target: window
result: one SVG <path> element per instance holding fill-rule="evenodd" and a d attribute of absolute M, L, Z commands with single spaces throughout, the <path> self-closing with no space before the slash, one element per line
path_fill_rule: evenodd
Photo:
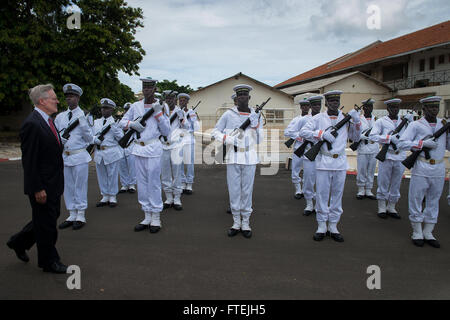
<path fill-rule="evenodd" d="M 434 70 L 435 68 L 435 58 L 433 57 L 429 59 L 429 65 L 430 63 L 429 68 L 430 70 Z"/>
<path fill-rule="evenodd" d="M 267 120 L 268 123 L 284 123 L 284 110 L 278 110 L 270 109 L 272 110 L 267 109 L 269 110 L 265 110 L 265 113 Z"/>
<path fill-rule="evenodd" d="M 420 72 L 424 72 L 425 70 L 425 59 L 421 59 L 420 62 L 420 66 L 419 70 Z"/>
<path fill-rule="evenodd" d="M 383 82 L 391 81 L 395 80 L 402 79 L 407 76 L 407 64 L 397 64 L 395 65 L 394 65 L 383 67 Z"/>
<path fill-rule="evenodd" d="M 440 64 L 444 64 L 445 60 L 445 55 L 440 55 L 438 59 L 438 63 Z"/>
<path fill-rule="evenodd" d="M 450 100 L 446 100 L 444 101 L 445 105 L 444 117 L 450 117 Z"/>

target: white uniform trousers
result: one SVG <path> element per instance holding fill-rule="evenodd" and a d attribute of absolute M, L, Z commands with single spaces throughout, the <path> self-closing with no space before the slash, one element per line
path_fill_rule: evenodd
<path fill-rule="evenodd" d="M 124 187 L 128 187 L 136 185 L 136 179 L 135 160 L 134 155 L 124 156 L 120 161 L 119 168 L 119 172 L 121 184 Z"/>
<path fill-rule="evenodd" d="M 316 218 L 318 222 L 323 222 L 338 223 L 343 212 L 342 205 L 342 199 L 346 177 L 346 170 L 317 170 L 316 173 Z"/>
<path fill-rule="evenodd" d="M 98 182 L 99 186 L 102 196 L 116 196 L 118 192 L 118 179 L 119 165 L 122 159 L 106 165 L 103 160 L 100 164 L 96 163 L 96 169 Z"/>
<path fill-rule="evenodd" d="M 256 165 L 250 165 L 228 164 L 227 167 L 227 180 L 230 202 L 230 207 L 233 215 L 239 215 L 245 218 L 250 218 L 253 210 L 252 207 L 252 199 L 254 179 L 256 170 Z"/>
<path fill-rule="evenodd" d="M 387 159 L 383 162 L 379 162 L 378 179 L 377 200 L 385 200 L 392 203 L 397 203 L 400 198 L 400 187 L 403 175 L 405 168 L 401 162 Z"/>
<path fill-rule="evenodd" d="M 70 211 L 82 211 L 86 210 L 88 206 L 87 195 L 88 189 L 88 185 L 89 163 L 85 163 L 80 165 L 72 166 L 64 166 L 64 198 L 67 210 Z M 75 217 L 74 219 L 68 221 L 75 221 Z"/>
<path fill-rule="evenodd" d="M 160 213 L 163 209 L 163 205 L 161 193 L 161 157 L 150 158 L 135 156 L 135 163 L 138 192 L 138 200 L 142 207 L 142 210 L 147 213 Z"/>
<path fill-rule="evenodd" d="M 357 187 L 363 187 L 366 189 L 372 189 L 373 185 L 375 172 L 376 168 L 377 159 L 375 158 L 377 154 L 358 154 L 357 159 Z"/>
<path fill-rule="evenodd" d="M 303 157 L 301 158 L 296 155 L 297 154 L 292 154 L 292 171 L 291 176 L 293 184 L 299 184 L 303 181 L 302 180 L 300 177 L 300 172 L 303 166 Z"/>
<path fill-rule="evenodd" d="M 445 177 L 425 177 L 412 175 L 410 181 L 408 200 L 409 204 L 409 218 L 411 222 L 418 223 L 436 224 L 438 219 L 439 209 L 439 201 L 442 194 L 445 181 Z M 422 213 L 423 198 L 426 198 L 425 204 L 425 208 Z"/>
<path fill-rule="evenodd" d="M 189 184 L 193 184 L 194 182 L 194 174 L 195 152 L 195 144 L 185 144 L 183 147 L 183 164 L 181 172 L 181 182 L 184 183 Z M 186 174 L 185 171 L 185 165 L 186 167 Z"/>
<path fill-rule="evenodd" d="M 170 193 L 176 196 L 180 196 L 183 190 L 181 181 L 182 161 L 182 147 L 178 147 L 170 150 L 163 150 L 161 161 L 162 171 L 162 187 L 165 193 Z"/>
<path fill-rule="evenodd" d="M 304 196 L 306 200 L 310 200 L 315 199 L 316 195 L 315 192 L 314 187 L 316 183 L 316 164 L 308 159 L 303 158 L 303 190 Z"/>

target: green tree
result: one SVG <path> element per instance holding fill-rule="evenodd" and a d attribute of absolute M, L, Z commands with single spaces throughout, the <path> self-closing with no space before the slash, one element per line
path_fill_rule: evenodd
<path fill-rule="evenodd" d="M 65 83 L 71 82 L 81 86 L 84 92 L 80 104 L 86 110 L 97 104 L 102 97 L 112 98 L 120 107 L 127 101 L 134 102 L 132 90 L 118 81 L 118 71 L 131 75 L 138 75 L 138 65 L 146 53 L 135 38 L 136 29 L 143 27 L 143 9 L 129 7 L 124 0 L 57 0 L 53 1 L 39 0 L 3 0 L 0 10 L 0 114 L 8 114 L 21 108 L 24 101 L 28 101 L 28 89 L 40 83 L 53 83 L 61 102 L 61 107 L 65 107 L 62 88 Z M 71 3 L 81 8 L 81 29 L 67 29 L 67 20 L 70 15 L 66 9 Z"/>
<path fill-rule="evenodd" d="M 157 87 L 159 92 L 161 93 L 166 90 L 172 90 L 176 91 L 180 93 L 190 93 L 195 90 L 193 90 L 190 86 L 191 85 L 183 86 L 179 85 L 176 80 L 171 81 L 167 80 L 164 80 L 157 83 Z"/>

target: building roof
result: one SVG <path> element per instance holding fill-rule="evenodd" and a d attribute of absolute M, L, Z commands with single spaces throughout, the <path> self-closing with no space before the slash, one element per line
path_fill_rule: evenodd
<path fill-rule="evenodd" d="M 359 50 L 341 57 L 283 82 L 274 87 L 281 88 L 300 83 L 306 80 L 310 80 L 315 78 L 347 69 L 386 59 L 409 54 L 421 50 L 450 43 L 450 20 L 397 38 L 385 42 L 377 41 Z"/>
<path fill-rule="evenodd" d="M 293 98 L 292 96 L 282 91 L 277 88 L 271 86 L 257 80 L 246 75 L 241 72 L 238 73 L 228 78 L 227 78 L 214 83 L 209 85 L 205 87 L 203 87 L 197 90 L 192 93 L 191 94 L 203 91 L 213 86 L 217 85 L 226 81 L 233 78 L 238 79 L 241 77 L 244 77 L 253 81 L 260 85 L 265 87 L 275 92 L 279 93 L 288 97 L 291 99 Z"/>
<path fill-rule="evenodd" d="M 374 78 L 367 75 L 363 73 L 358 71 L 348 73 L 339 75 L 317 80 L 285 88 L 283 91 L 291 95 L 296 95 L 309 92 L 313 92 L 318 91 L 323 88 L 339 81 L 355 75 L 359 75 L 364 77 L 369 80 L 374 82 L 379 85 L 384 87 L 390 91 L 392 90 L 390 87 Z"/>

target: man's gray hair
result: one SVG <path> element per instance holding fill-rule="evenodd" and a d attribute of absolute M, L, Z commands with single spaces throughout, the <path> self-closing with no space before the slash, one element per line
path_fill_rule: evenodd
<path fill-rule="evenodd" d="M 39 100 L 42 99 L 48 98 L 48 92 L 52 90 L 54 90 L 54 86 L 51 84 L 45 84 L 43 85 L 38 85 L 34 87 L 29 90 L 29 96 L 33 104 L 33 105 L 37 106 L 39 104 Z"/>

